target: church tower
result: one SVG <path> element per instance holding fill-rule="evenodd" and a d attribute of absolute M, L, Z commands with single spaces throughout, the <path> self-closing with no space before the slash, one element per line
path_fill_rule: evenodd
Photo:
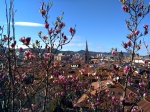
<path fill-rule="evenodd" d="M 86 39 L 86 43 L 85 54 L 85 63 L 89 63 L 89 57 L 88 44 Z"/>

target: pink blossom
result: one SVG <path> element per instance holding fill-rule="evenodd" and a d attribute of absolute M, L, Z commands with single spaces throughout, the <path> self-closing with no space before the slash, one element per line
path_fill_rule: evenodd
<path fill-rule="evenodd" d="M 133 32 L 132 30 L 131 34 L 132 36 L 136 35 L 134 30 Z"/>
<path fill-rule="evenodd" d="M 85 73 L 85 69 L 83 69 L 79 70 L 80 73 L 83 74 Z"/>
<path fill-rule="evenodd" d="M 64 96 L 66 94 L 63 92 L 61 92 L 61 96 Z"/>
<path fill-rule="evenodd" d="M 126 41 L 127 46 L 129 46 L 130 48 L 131 44 L 131 43 L 130 39 L 127 43 Z"/>
<path fill-rule="evenodd" d="M 112 96 L 112 101 L 116 101 L 116 97 L 114 96 Z"/>
<path fill-rule="evenodd" d="M 137 35 L 141 32 L 138 30 L 136 30 L 135 33 Z"/>
<path fill-rule="evenodd" d="M 28 36 L 25 40 L 24 44 L 27 45 L 29 45 L 31 38 L 29 37 Z"/>
<path fill-rule="evenodd" d="M 74 83 L 75 79 L 74 78 L 70 81 L 73 83 Z"/>
<path fill-rule="evenodd" d="M 12 42 L 11 47 L 14 48 L 15 46 L 14 42 L 13 44 Z"/>
<path fill-rule="evenodd" d="M 24 45 L 29 45 L 31 38 L 30 37 L 24 38 L 26 37 L 21 37 L 20 40 Z"/>
<path fill-rule="evenodd" d="M 128 45 L 125 43 L 124 42 L 123 47 L 126 49 Z"/>
<path fill-rule="evenodd" d="M 25 41 L 25 37 L 21 37 L 20 40 L 23 44 Z"/>
<path fill-rule="evenodd" d="M 73 107 L 76 108 L 77 106 L 77 104 L 73 104 Z"/>
<path fill-rule="evenodd" d="M 58 80 L 53 80 L 54 85 L 55 84 L 58 83 Z"/>
<path fill-rule="evenodd" d="M 122 9 L 126 12 L 128 12 L 128 7 L 129 6 L 125 5 L 121 7 L 123 8 Z"/>
<path fill-rule="evenodd" d="M 33 84 L 36 84 L 38 82 L 35 80 L 34 79 Z"/>
<path fill-rule="evenodd" d="M 17 75 L 14 76 L 16 77 L 14 78 L 19 79 L 19 76 Z"/>
<path fill-rule="evenodd" d="M 60 93 L 55 93 L 55 97 L 56 97 L 60 96 Z"/>
<path fill-rule="evenodd" d="M 65 89 L 70 90 L 70 87 L 69 86 Z"/>
<path fill-rule="evenodd" d="M 150 76 L 149 74 L 146 74 L 146 75 L 147 80 Z"/>
<path fill-rule="evenodd" d="M 28 57 L 31 53 L 29 50 L 27 51 L 26 52 L 25 50 L 24 55 Z"/>
<path fill-rule="evenodd" d="M 49 52 L 50 48 L 50 47 L 46 45 L 45 47 Z"/>
<path fill-rule="evenodd" d="M 142 26 L 147 30 L 148 29 L 148 25 L 146 24 Z"/>
<path fill-rule="evenodd" d="M 125 75 L 130 69 L 130 67 L 129 66 L 125 66 L 124 71 Z"/>
<path fill-rule="evenodd" d="M 112 54 L 114 57 L 116 54 L 116 53 L 113 49 Z"/>
<path fill-rule="evenodd" d="M 58 75 L 58 78 L 61 84 L 62 83 L 66 83 L 66 79 L 65 76 L 60 75 L 59 77 Z"/>
<path fill-rule="evenodd" d="M 139 87 L 143 88 L 144 87 L 147 85 L 143 82 L 141 82 L 140 84 L 139 82 Z"/>
<path fill-rule="evenodd" d="M 22 52 L 23 50 L 22 46 L 21 48 L 20 46 L 19 51 Z"/>
<path fill-rule="evenodd" d="M 45 53 L 44 55 L 44 59 L 47 60 L 48 60 L 51 55 L 51 53 Z"/>
<path fill-rule="evenodd" d="M 31 60 L 35 59 L 35 55 L 31 55 L 33 54 L 29 55 L 29 59 Z"/>
<path fill-rule="evenodd" d="M 120 101 L 123 102 L 125 101 L 125 98 L 121 97 L 120 96 Z"/>
<path fill-rule="evenodd" d="M 92 102 L 91 104 L 92 108 L 94 108 L 94 104 Z"/>
<path fill-rule="evenodd" d="M 76 75 L 75 80 L 78 81 L 79 79 L 78 75 L 77 77 Z"/>
<path fill-rule="evenodd" d="M 115 73 L 113 72 L 109 73 L 112 75 L 110 76 L 115 76 Z"/>
<path fill-rule="evenodd" d="M 107 89 L 106 88 L 105 93 L 108 93 L 110 91 Z"/>
<path fill-rule="evenodd" d="M 47 36 L 43 36 L 43 38 L 45 41 L 48 37 Z"/>
<path fill-rule="evenodd" d="M 125 68 L 123 69 L 129 70 L 131 68 L 129 66 L 125 66 Z"/>
<path fill-rule="evenodd" d="M 144 93 L 143 96 L 144 98 L 147 97 L 147 93 Z"/>
<path fill-rule="evenodd" d="M 111 98 L 111 96 L 112 95 L 108 94 L 108 98 Z"/>

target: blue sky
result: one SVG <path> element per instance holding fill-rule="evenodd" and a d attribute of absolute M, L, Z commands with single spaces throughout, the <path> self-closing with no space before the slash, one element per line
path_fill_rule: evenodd
<path fill-rule="evenodd" d="M 96 51 L 109 52 L 112 47 L 116 48 L 117 47 L 119 52 L 120 50 L 125 51 L 123 47 L 121 46 L 122 42 L 123 41 L 127 41 L 126 36 L 129 32 L 126 28 L 125 19 L 129 19 L 129 15 L 122 10 L 122 4 L 118 1 L 120 0 L 50 0 L 54 3 L 50 11 L 50 17 L 49 22 L 51 26 L 53 21 L 55 21 L 57 16 L 61 15 L 61 11 L 64 11 L 64 16 L 63 21 L 66 25 L 64 29 L 62 30 L 66 33 L 65 34 L 69 36 L 68 28 L 75 25 L 76 23 L 76 31 L 77 31 L 73 39 L 68 45 L 64 46 L 63 50 L 71 50 L 76 51 L 85 49 L 85 42 L 87 39 L 88 43 L 90 52 L 91 51 Z M 39 12 L 40 5 L 40 0 L 15 0 L 15 8 L 17 11 L 15 15 L 16 29 L 16 37 L 18 41 L 20 37 L 24 36 L 28 36 L 32 38 L 32 40 L 34 40 L 39 39 L 37 34 L 40 30 L 44 32 L 46 36 L 46 31 L 43 27 L 44 21 Z M 6 25 L 5 11 L 5 7 L 4 0 L 1 0 L 0 15 L 1 13 L 0 20 L 0 25 Z M 150 14 L 148 14 L 141 23 L 138 29 L 143 31 L 143 24 L 150 24 L 149 17 L 150 19 Z M 19 23 L 17 22 L 25 22 L 38 23 L 38 25 L 36 26 L 32 24 L 31 26 L 27 26 Z M 141 50 L 138 52 L 142 55 L 145 55 L 147 53 L 145 47 L 143 46 Z M 150 42 L 150 34 L 148 34 L 148 35 L 144 37 L 146 42 L 149 44 Z M 149 3 L 149 0 L 144 0 L 145 3 Z M 49 0 L 45 0 L 46 3 Z M 20 43 L 17 44 L 21 45 Z M 6 32 L 6 27 L 5 30 Z"/>

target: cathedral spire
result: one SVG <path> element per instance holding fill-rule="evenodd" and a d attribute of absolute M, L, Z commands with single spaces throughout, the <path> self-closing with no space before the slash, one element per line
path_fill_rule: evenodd
<path fill-rule="evenodd" d="M 88 44 L 86 39 L 86 43 L 85 54 L 85 63 L 89 63 L 89 57 Z"/>
<path fill-rule="evenodd" d="M 86 39 L 86 49 L 88 52 L 88 44 Z"/>

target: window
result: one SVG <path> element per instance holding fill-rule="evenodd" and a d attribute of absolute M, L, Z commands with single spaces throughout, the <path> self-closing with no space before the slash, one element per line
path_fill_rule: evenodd
<path fill-rule="evenodd" d="M 118 96 L 122 96 L 122 92 L 118 92 Z"/>

